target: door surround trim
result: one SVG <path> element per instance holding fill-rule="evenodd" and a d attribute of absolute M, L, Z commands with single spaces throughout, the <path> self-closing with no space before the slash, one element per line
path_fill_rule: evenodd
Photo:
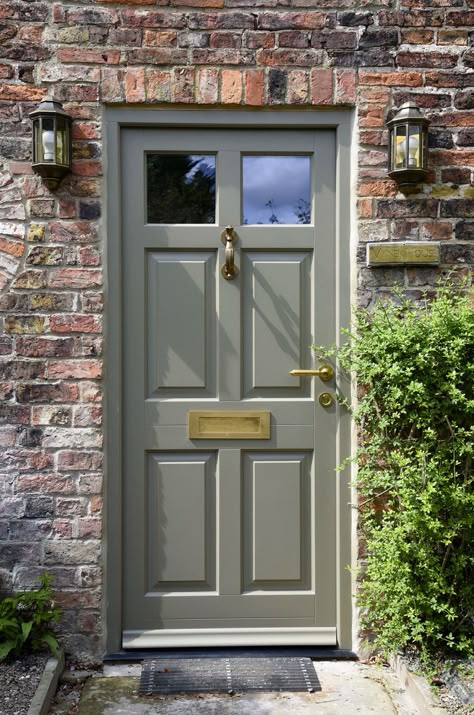
<path fill-rule="evenodd" d="M 104 107 L 105 132 L 104 139 L 105 192 L 104 215 L 106 230 L 104 247 L 105 261 L 105 327 L 105 385 L 104 516 L 104 555 L 103 616 L 106 634 L 104 651 L 111 653 L 121 651 L 122 617 L 122 458 L 121 452 L 122 396 L 121 344 L 122 340 L 122 293 L 120 185 L 121 165 L 120 145 L 122 127 L 179 128 L 319 129 L 328 128 L 336 130 L 336 301 L 337 326 L 350 325 L 351 283 L 350 203 L 351 191 L 351 144 L 354 116 L 350 110 L 316 110 L 299 107 L 291 109 L 232 110 L 189 108 L 181 109 Z M 337 531 L 337 641 L 339 649 L 352 650 L 352 612 L 351 575 L 347 568 L 352 562 L 352 545 L 351 492 L 348 475 L 346 471 L 336 473 L 337 493 L 336 527 Z M 337 440 L 337 461 L 341 462 L 351 451 L 351 415 L 340 410 Z M 317 644 L 317 639 L 313 633 L 311 644 Z M 209 645 L 216 645 L 210 636 Z"/>

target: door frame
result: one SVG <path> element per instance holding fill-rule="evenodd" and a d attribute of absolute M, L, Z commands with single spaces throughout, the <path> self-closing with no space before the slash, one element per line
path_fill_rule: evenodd
<path fill-rule="evenodd" d="M 190 108 L 181 109 L 157 108 L 148 109 L 104 107 L 104 174 L 106 178 L 103 218 L 106 228 L 104 247 L 105 283 L 104 331 L 105 389 L 104 465 L 103 618 L 106 633 L 105 653 L 116 653 L 121 650 L 122 616 L 122 459 L 121 449 L 122 437 L 122 276 L 121 253 L 122 240 L 120 195 L 121 189 L 121 132 L 123 128 L 193 128 L 316 129 L 336 129 L 336 308 L 338 341 L 340 338 L 338 327 L 350 324 L 354 254 L 351 238 L 351 214 L 354 209 L 351 188 L 351 155 L 354 114 L 351 110 L 317 110 L 300 107 L 282 110 L 274 108 L 251 110 L 245 108 L 233 110 Z M 334 474 L 337 481 L 337 506 L 335 515 L 337 534 L 337 632 L 339 649 L 352 650 L 352 577 L 347 567 L 352 564 L 352 523 L 351 494 L 349 469 Z M 338 405 L 337 463 L 341 462 L 351 451 L 351 421 L 349 413 Z"/>

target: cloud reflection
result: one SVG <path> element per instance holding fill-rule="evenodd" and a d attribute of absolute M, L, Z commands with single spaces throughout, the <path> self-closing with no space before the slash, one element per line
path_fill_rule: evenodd
<path fill-rule="evenodd" d="M 309 156 L 270 156 L 243 156 L 243 222 L 250 224 L 305 224 L 310 223 L 310 165 L 311 160 Z"/>

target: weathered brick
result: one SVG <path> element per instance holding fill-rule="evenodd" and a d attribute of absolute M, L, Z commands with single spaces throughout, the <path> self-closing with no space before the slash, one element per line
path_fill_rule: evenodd
<path fill-rule="evenodd" d="M 469 218 L 474 218 L 474 198 L 470 198 L 468 199 L 453 199 L 445 201 L 441 201 L 441 206 L 440 213 L 441 217 L 449 217 L 458 218 L 462 217 Z"/>
<path fill-rule="evenodd" d="M 16 389 L 16 396 L 19 403 L 37 403 L 64 402 L 72 402 L 78 399 L 78 387 L 73 383 L 51 384 L 53 383 L 37 383 L 33 384 L 23 383 L 18 383 Z"/>
<path fill-rule="evenodd" d="M 63 333 L 75 332 L 84 333 L 99 333 L 101 330 L 101 321 L 97 316 L 76 313 L 71 315 L 57 314 L 50 316 L 50 328 L 52 332 Z"/>
<path fill-rule="evenodd" d="M 333 100 L 333 71 L 329 69 L 314 69 L 311 73 L 311 100 L 313 104 L 320 105 L 331 104 Z"/>
<path fill-rule="evenodd" d="M 77 378 L 85 378 L 87 379 L 100 378 L 102 374 L 102 363 L 98 360 L 66 360 L 49 360 L 47 368 L 47 375 L 49 379 L 55 379 L 60 378 L 64 379 Z"/>
<path fill-rule="evenodd" d="M 219 85 L 219 74 L 217 70 L 209 68 L 203 68 L 198 70 L 197 77 L 197 81 L 196 98 L 199 103 L 208 104 L 213 104 L 217 102 Z"/>
<path fill-rule="evenodd" d="M 102 281 L 102 276 L 101 271 L 83 268 L 55 268 L 48 271 L 48 286 L 52 288 L 67 288 L 72 289 L 93 288 L 101 285 Z"/>
<path fill-rule="evenodd" d="M 257 51 L 257 63 L 269 66 L 307 66 L 312 67 L 316 65 L 321 65 L 323 61 L 323 55 L 321 50 L 309 49 L 304 50 L 294 49 L 280 49 L 270 50 L 262 49 Z"/>
<path fill-rule="evenodd" d="M 431 199 L 411 199 L 409 200 L 380 200 L 377 205 L 377 218 L 384 218 L 424 217 L 432 218 L 436 218 L 438 209 L 438 201 Z"/>
<path fill-rule="evenodd" d="M 245 101 L 248 106 L 260 106 L 264 104 L 264 70 L 245 70 Z"/>
<path fill-rule="evenodd" d="M 99 452 L 85 451 L 81 450 L 79 451 L 65 450 L 58 453 L 58 468 L 64 470 L 71 471 L 98 470 L 102 465 L 102 456 Z"/>
<path fill-rule="evenodd" d="M 313 29 L 323 27 L 326 17 L 325 13 L 309 11 L 305 12 L 292 12 L 270 13 L 262 13 L 258 15 L 258 29 L 270 30 L 307 29 Z"/>
<path fill-rule="evenodd" d="M 242 82 L 242 73 L 238 70 L 222 70 L 221 75 L 221 101 L 225 104 L 240 104 L 243 95 Z"/>
<path fill-rule="evenodd" d="M 190 103 L 194 101 L 194 91 L 195 69 L 193 68 L 183 67 L 181 68 L 175 68 L 173 72 L 172 89 L 175 101 L 179 103 Z"/>
<path fill-rule="evenodd" d="M 29 357 L 54 356 L 60 357 L 67 357 L 72 355 L 74 350 L 74 338 L 61 338 L 41 337 L 27 338 L 23 337 L 16 339 L 16 350 L 18 355 Z"/>
<path fill-rule="evenodd" d="M 470 240 L 474 241 L 474 221 L 467 221 L 463 220 L 456 223 L 455 230 L 455 239 L 462 241 Z"/>

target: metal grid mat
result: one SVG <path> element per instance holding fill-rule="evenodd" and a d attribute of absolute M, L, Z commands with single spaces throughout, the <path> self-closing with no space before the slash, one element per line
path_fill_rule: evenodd
<path fill-rule="evenodd" d="M 253 691 L 270 692 L 316 692 L 322 689 L 311 659 L 302 657 L 247 658 L 237 657 L 223 658 L 171 658 L 149 659 L 143 661 L 139 690 L 139 694 L 192 692 L 197 693 L 232 693 Z"/>

